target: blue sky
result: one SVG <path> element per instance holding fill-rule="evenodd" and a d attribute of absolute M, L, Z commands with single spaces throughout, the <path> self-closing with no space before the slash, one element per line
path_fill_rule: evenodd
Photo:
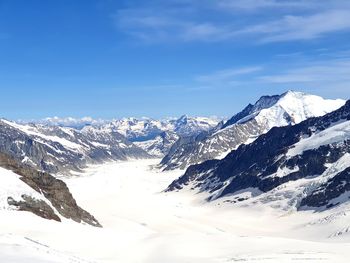
<path fill-rule="evenodd" d="M 279 94 L 290 88 L 332 98 L 350 98 L 350 0 L 321 1 L 317 0 L 218 0 L 214 1 L 204 0 L 127 0 L 68 0 L 52 1 L 30 0 L 0 0 L 0 85 L 1 99 L 0 108 L 1 116 L 11 119 L 36 119 L 51 116 L 71 117 L 117 118 L 127 116 L 148 116 L 157 118 L 166 116 L 193 115 L 205 115 L 230 116 L 250 102 L 265 94 Z"/>

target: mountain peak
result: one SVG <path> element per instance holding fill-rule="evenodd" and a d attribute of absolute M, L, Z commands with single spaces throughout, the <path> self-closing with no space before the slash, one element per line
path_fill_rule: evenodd
<path fill-rule="evenodd" d="M 185 114 L 181 116 L 180 117 L 178 120 L 179 121 L 183 121 L 188 119 L 189 118 L 187 114 Z"/>
<path fill-rule="evenodd" d="M 308 95 L 307 93 L 299 91 L 293 90 L 288 90 L 282 94 L 281 93 L 281 97 L 286 96 L 299 96 Z"/>

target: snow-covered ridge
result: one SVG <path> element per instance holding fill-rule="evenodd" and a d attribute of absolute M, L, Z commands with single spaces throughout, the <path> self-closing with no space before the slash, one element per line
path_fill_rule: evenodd
<path fill-rule="evenodd" d="M 256 103 L 251 113 L 236 122 L 236 124 L 244 123 L 252 119 L 256 119 L 261 124 L 265 126 L 269 129 L 276 126 L 283 126 L 300 123 L 302 121 L 312 117 L 318 117 L 335 110 L 339 108 L 345 104 L 345 100 L 341 99 L 325 99 L 319 96 L 290 90 L 279 96 L 272 96 L 268 100 L 264 97 L 260 98 Z"/>
<path fill-rule="evenodd" d="M 269 129 L 276 126 L 284 126 L 292 124 L 293 125 L 312 117 L 317 117 L 322 116 L 339 108 L 344 105 L 346 101 L 341 99 L 337 99 L 333 100 L 329 99 L 325 99 L 319 96 L 303 93 L 301 92 L 289 91 L 281 95 L 280 99 L 272 106 L 268 108 L 264 108 L 257 114 L 256 119 L 259 123 L 265 125 Z"/>
<path fill-rule="evenodd" d="M 146 152 L 129 141 L 122 135 L 112 129 L 107 129 L 103 126 L 99 127 L 88 126 L 80 130 L 68 127 L 52 126 L 47 126 L 40 124 L 21 124 L 2 119 L 0 119 L 0 151 L 10 155 L 18 161 L 30 165 L 37 169 L 46 171 L 52 173 L 65 173 L 71 170 L 79 170 L 83 168 L 88 164 L 116 160 L 122 160 L 138 158 L 146 158 L 150 157 Z"/>
<path fill-rule="evenodd" d="M 187 133 L 188 135 L 195 130 L 201 130 L 199 131 L 207 130 L 217 125 L 223 118 L 215 117 L 192 117 L 185 115 L 178 118 L 172 117 L 161 119 L 156 119 L 147 117 L 135 118 L 137 117 L 132 117 L 108 120 L 109 119 L 95 119 L 91 117 L 76 118 L 70 117 L 49 117 L 39 120 L 18 120 L 17 123 L 22 124 L 29 124 L 27 123 L 39 124 L 47 126 L 53 126 L 68 127 L 77 129 L 81 129 L 87 126 L 113 126 L 122 134 L 128 137 L 128 135 L 134 133 L 139 136 L 144 135 L 146 130 L 153 129 L 158 129 L 161 131 L 176 131 L 179 133 Z"/>
<path fill-rule="evenodd" d="M 329 128 L 318 133 L 316 133 L 309 137 L 305 138 L 301 140 L 297 143 L 285 154 L 289 157 L 295 156 L 300 154 L 307 150 L 320 148 L 320 146 L 327 145 L 348 140 L 350 140 L 350 121 L 343 121 Z"/>
<path fill-rule="evenodd" d="M 116 119 L 111 121 L 86 117 L 80 119 L 70 118 L 61 118 L 55 117 L 37 121 L 32 121 L 28 123 L 22 121 L 17 124 L 24 125 L 26 132 L 33 130 L 33 127 L 40 125 L 44 127 L 59 127 L 67 133 L 71 133 L 69 129 L 75 129 L 75 132 L 80 132 L 100 137 L 105 133 L 118 133 L 122 135 L 128 140 L 135 143 L 139 147 L 154 157 L 164 157 L 168 152 L 173 143 L 180 137 L 195 136 L 203 132 L 207 132 L 215 127 L 222 119 L 215 117 L 191 117 L 184 115 L 179 118 L 154 119 L 145 117 L 139 118 L 128 118 Z M 92 145 L 98 145 L 95 141 Z M 18 126 L 22 129 L 24 127 Z"/>
<path fill-rule="evenodd" d="M 345 100 L 339 99 L 325 99 L 319 96 L 307 94 L 302 92 L 292 91 L 288 91 L 280 95 L 268 96 L 261 97 L 254 105 L 250 104 L 240 112 L 235 115 L 220 127 L 215 128 L 205 136 L 199 139 L 195 138 L 186 143 L 176 145 L 177 148 L 172 149 L 168 155 L 164 157 L 161 163 L 164 168 L 168 169 L 181 168 L 185 168 L 192 164 L 196 164 L 211 159 L 222 158 L 224 154 L 236 149 L 239 145 L 251 143 L 261 135 L 269 131 L 271 128 L 298 124 L 302 121 L 312 117 L 317 117 L 322 116 L 339 108 L 345 104 Z"/>

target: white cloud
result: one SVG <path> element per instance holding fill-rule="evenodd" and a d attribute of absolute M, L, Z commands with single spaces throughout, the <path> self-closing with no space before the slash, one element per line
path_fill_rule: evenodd
<path fill-rule="evenodd" d="M 151 42 L 168 41 L 176 40 L 179 41 L 196 41 L 200 40 L 205 41 L 218 39 L 222 37 L 226 34 L 226 30 L 214 24 L 206 22 L 197 22 L 190 19 L 179 17 L 166 11 L 164 12 L 155 10 L 143 9 L 132 9 L 128 10 L 120 10 L 114 17 L 118 27 L 122 29 L 127 33 L 138 38 Z"/>
<path fill-rule="evenodd" d="M 315 57 L 309 58 L 305 57 L 300 61 L 299 57 L 294 58 L 290 57 L 287 64 L 283 58 L 270 64 L 266 63 L 264 67 L 256 66 L 234 69 L 227 69 L 219 70 L 210 74 L 195 77 L 194 79 L 198 86 L 191 87 L 193 90 L 197 89 L 201 90 L 204 89 L 233 88 L 238 89 L 243 88 L 251 88 L 255 89 L 264 88 L 289 89 L 318 91 L 324 94 L 331 94 L 333 90 L 338 94 L 342 94 L 346 97 L 349 97 L 350 87 L 350 57 L 347 51 L 335 52 L 332 57 L 315 59 Z"/>
<path fill-rule="evenodd" d="M 329 33 L 342 31 L 350 29 L 350 19 L 348 19 L 350 15 L 350 10 L 335 10 L 308 16 L 285 16 L 283 19 L 265 24 L 255 26 L 245 29 L 245 33 L 258 33 L 262 34 L 261 42 L 274 42 L 294 40 L 307 40 L 321 37 L 326 34 Z"/>
<path fill-rule="evenodd" d="M 169 41 L 205 41 L 209 42 L 230 41 L 240 41 L 245 38 L 254 38 L 260 43 L 305 40 L 320 38 L 332 33 L 350 31 L 350 1 L 346 2 L 340 0 L 326 3 L 312 0 L 307 1 L 249 0 L 221 0 L 214 3 L 210 1 L 204 1 L 200 6 L 197 1 L 182 1 L 180 7 L 173 0 L 166 4 L 154 4 L 144 8 L 140 7 L 119 10 L 114 17 L 117 27 L 124 32 L 140 39 L 154 42 Z M 261 17 L 254 14 L 242 14 L 238 9 L 253 9 L 261 12 L 265 8 L 273 8 L 277 10 L 262 13 Z M 234 12 L 226 12 L 230 10 L 237 10 Z"/>
<path fill-rule="evenodd" d="M 343 8 L 350 8 L 350 2 L 347 0 L 334 0 L 330 1 L 314 0 L 217 0 L 215 3 L 218 8 L 221 8 L 227 11 L 237 11 L 256 12 L 265 11 L 269 9 L 284 11 L 307 11 L 314 10 L 323 11 L 332 9 Z"/>
<path fill-rule="evenodd" d="M 297 1 L 299 0 L 289 0 L 291 1 L 286 0 L 282 1 L 274 0 L 222 0 L 218 1 L 218 6 L 223 8 L 236 9 L 251 11 L 251 10 L 255 10 L 263 8 L 310 8 L 317 4 L 317 1 L 311 0 Z"/>

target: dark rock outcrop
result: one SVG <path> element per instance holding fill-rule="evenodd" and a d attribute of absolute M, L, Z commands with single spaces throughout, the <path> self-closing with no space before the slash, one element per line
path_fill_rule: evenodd
<path fill-rule="evenodd" d="M 62 216 L 66 218 L 71 219 L 79 223 L 83 222 L 94 226 L 101 227 L 100 223 L 89 213 L 78 206 L 75 200 L 69 190 L 66 184 L 62 181 L 45 172 L 38 171 L 29 166 L 19 163 L 14 159 L 4 153 L 0 153 L 0 167 L 10 170 L 22 177 L 19 178 L 37 192 L 45 197 L 57 211 Z M 23 210 L 32 212 L 44 218 L 57 219 L 52 211 L 49 210 L 45 204 L 24 195 L 23 201 L 16 201 L 10 198 L 8 203 L 18 207 Z"/>
<path fill-rule="evenodd" d="M 330 207 L 338 204 L 344 201 L 349 200 L 349 197 L 345 197 L 344 200 L 339 200 L 335 202 L 328 202 L 334 200 L 339 197 L 343 194 L 350 191 L 350 166 L 343 171 L 339 173 L 334 177 L 327 182 L 316 189 L 309 195 L 301 200 L 301 206 L 318 207 L 326 206 Z"/>
<path fill-rule="evenodd" d="M 7 201 L 9 205 L 16 207 L 19 211 L 24 211 L 31 212 L 38 216 L 39 216 L 45 219 L 54 220 L 60 222 L 62 222 L 60 218 L 55 212 L 50 205 L 48 205 L 45 201 L 36 199 L 30 196 L 27 195 L 23 195 L 21 196 L 23 200 L 17 201 L 12 198 L 13 197 L 8 197 Z"/>

